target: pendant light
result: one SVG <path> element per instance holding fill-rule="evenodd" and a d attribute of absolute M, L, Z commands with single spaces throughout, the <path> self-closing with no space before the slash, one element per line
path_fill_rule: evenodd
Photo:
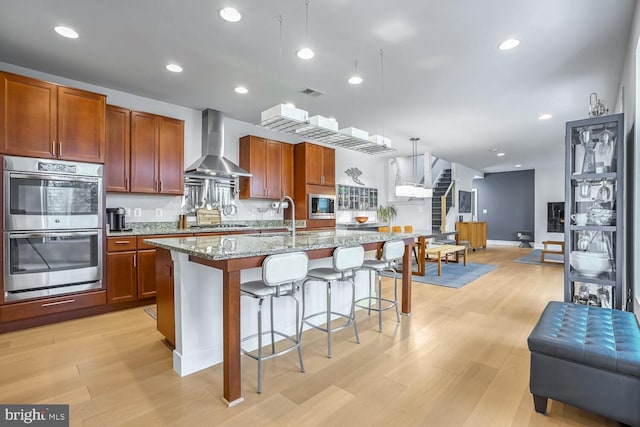
<path fill-rule="evenodd" d="M 395 195 L 399 197 L 406 197 L 421 198 L 432 197 L 433 193 L 433 189 L 425 188 L 424 185 L 417 182 L 418 180 L 416 175 L 417 163 L 417 142 L 421 138 L 413 137 L 409 139 L 413 143 L 412 160 L 412 177 L 413 181 L 406 181 L 401 185 L 395 187 Z"/>
<path fill-rule="evenodd" d="M 296 52 L 296 54 L 300 59 L 307 60 L 312 59 L 315 55 L 312 49 L 308 45 L 308 11 L 310 0 L 307 0 L 305 3 L 306 12 L 305 27 L 305 45 Z"/>
<path fill-rule="evenodd" d="M 348 83 L 352 85 L 358 85 L 362 83 L 363 81 L 362 77 L 358 74 L 358 62 L 356 58 L 355 63 L 355 74 L 351 76 L 348 80 Z"/>

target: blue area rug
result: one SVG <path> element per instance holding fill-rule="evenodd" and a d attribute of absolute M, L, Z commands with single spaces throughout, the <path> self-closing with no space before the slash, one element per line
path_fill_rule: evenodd
<path fill-rule="evenodd" d="M 558 265 L 563 266 L 564 262 L 564 258 L 563 255 L 557 254 L 548 254 L 545 256 L 545 260 L 553 262 L 546 262 L 542 263 L 540 262 L 541 250 L 539 249 L 535 249 L 526 255 L 514 261 L 515 263 L 521 263 L 539 265 L 552 265 L 550 266 Z"/>
<path fill-rule="evenodd" d="M 426 262 L 426 272 L 425 276 L 412 275 L 412 281 L 427 284 L 442 286 L 452 288 L 460 288 L 464 286 L 497 268 L 498 265 L 474 263 L 468 262 L 466 266 L 461 263 L 450 263 L 448 264 L 442 263 L 442 272 L 441 276 L 437 276 L 437 263 L 433 262 Z M 384 276 L 392 277 L 392 274 L 384 272 Z M 417 265 L 413 263 L 414 271 Z"/>

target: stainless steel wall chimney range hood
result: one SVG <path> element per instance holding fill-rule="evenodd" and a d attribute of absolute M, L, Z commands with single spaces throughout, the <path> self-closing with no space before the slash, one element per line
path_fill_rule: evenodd
<path fill-rule="evenodd" d="M 205 109 L 202 113 L 202 156 L 185 170 L 185 175 L 190 177 L 213 178 L 215 177 L 222 178 L 251 177 L 252 175 L 248 172 L 224 157 L 224 116 L 222 112 L 211 109 Z"/>

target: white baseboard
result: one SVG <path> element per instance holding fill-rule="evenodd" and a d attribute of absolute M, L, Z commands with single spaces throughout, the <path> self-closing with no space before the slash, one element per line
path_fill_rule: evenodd
<path fill-rule="evenodd" d="M 494 245 L 514 246 L 519 246 L 521 242 L 517 241 L 513 241 L 493 240 L 487 240 L 487 245 L 491 244 Z"/>

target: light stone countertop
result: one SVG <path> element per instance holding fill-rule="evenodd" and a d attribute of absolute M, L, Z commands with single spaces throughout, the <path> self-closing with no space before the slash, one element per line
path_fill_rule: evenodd
<path fill-rule="evenodd" d="M 185 229 L 178 228 L 177 222 L 131 222 L 127 224 L 127 228 L 132 228 L 128 231 L 111 231 L 107 229 L 107 237 L 141 236 L 146 235 L 179 234 L 209 233 L 214 232 L 243 231 L 249 231 L 274 230 L 286 228 L 291 221 L 273 220 L 271 221 L 232 221 L 233 224 L 241 224 L 247 226 L 231 227 L 195 227 L 191 228 L 193 224 L 189 224 L 189 227 Z M 296 220 L 296 229 L 304 229 L 306 226 L 306 221 L 302 220 Z"/>
<path fill-rule="evenodd" d="M 295 240 L 287 233 L 279 233 L 245 234 L 175 238 L 162 238 L 144 239 L 146 243 L 162 248 L 180 252 L 210 260 L 223 260 L 275 254 L 355 245 L 418 237 L 418 234 L 392 233 L 383 233 L 368 231 L 338 230 L 328 231 L 302 231 L 296 234 Z"/>

